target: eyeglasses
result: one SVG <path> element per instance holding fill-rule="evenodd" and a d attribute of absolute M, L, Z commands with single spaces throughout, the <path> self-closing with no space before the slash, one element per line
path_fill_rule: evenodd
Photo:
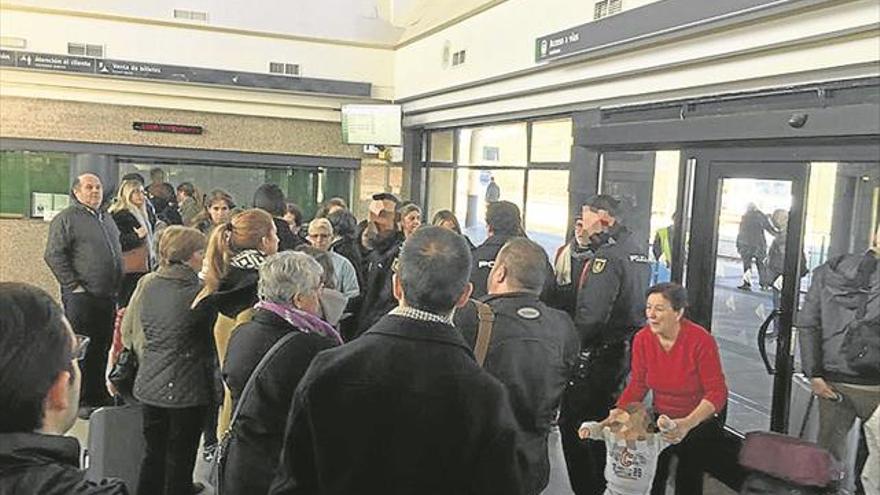
<path fill-rule="evenodd" d="M 88 346 L 90 342 L 90 338 L 86 336 L 77 334 L 75 335 L 76 343 L 72 355 L 72 360 L 74 357 L 77 361 L 81 361 L 85 358 Z"/>

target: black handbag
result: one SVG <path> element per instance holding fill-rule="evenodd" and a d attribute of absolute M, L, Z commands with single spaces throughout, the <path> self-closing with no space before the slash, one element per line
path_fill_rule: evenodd
<path fill-rule="evenodd" d="M 133 393 L 134 385 L 138 369 L 138 360 L 136 355 L 130 348 L 124 348 L 120 353 L 108 377 L 109 380 L 123 398 L 129 398 L 133 397 Z"/>
<path fill-rule="evenodd" d="M 224 495 L 223 483 L 226 472 L 226 466 L 229 450 L 236 443 L 236 422 L 244 404 L 250 395 L 258 376 L 268 363 L 270 359 L 284 344 L 295 336 L 297 332 L 289 332 L 275 343 L 263 356 L 251 373 L 239 398 L 231 418 L 229 426 L 218 443 L 209 475 L 209 479 L 214 489 L 215 495 Z"/>

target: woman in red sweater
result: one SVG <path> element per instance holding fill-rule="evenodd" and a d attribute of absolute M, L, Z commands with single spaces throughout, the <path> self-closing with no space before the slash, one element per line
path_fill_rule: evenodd
<path fill-rule="evenodd" d="M 726 405 L 728 392 L 716 342 L 705 329 L 683 317 L 688 298 L 685 288 L 675 283 L 661 283 L 650 288 L 647 293 L 646 316 L 649 323 L 635 335 L 633 343 L 630 381 L 606 421 L 612 420 L 629 403 L 642 401 L 649 390 L 653 393 L 653 405 L 655 412 L 672 418 L 677 425 L 675 429 L 666 433 L 668 439 L 679 444 L 667 449 L 660 459 L 652 493 L 663 493 L 669 456 L 675 454 L 679 459 L 676 475 L 676 494 L 701 494 L 703 473 L 709 462 L 717 461 L 716 455 L 723 432 L 723 419 L 719 417 Z"/>

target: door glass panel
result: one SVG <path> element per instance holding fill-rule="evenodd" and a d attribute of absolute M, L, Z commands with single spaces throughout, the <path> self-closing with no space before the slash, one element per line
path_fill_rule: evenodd
<path fill-rule="evenodd" d="M 568 183 L 569 174 L 568 170 L 530 170 L 528 177 L 527 203 L 525 215 L 525 225 L 528 237 L 532 240 L 541 245 L 552 260 L 557 248 L 565 243 L 566 229 L 568 222 L 568 196 L 565 192 L 565 187 Z"/>
<path fill-rule="evenodd" d="M 437 212 L 441 210 L 453 210 L 454 190 L 454 170 L 450 169 L 434 168 L 428 168 L 428 185 L 427 210 L 426 221 L 430 221 Z"/>
<path fill-rule="evenodd" d="M 758 329 L 778 304 L 781 288 L 783 259 L 775 249 L 786 244 L 784 234 L 773 235 L 784 230 L 792 201 L 792 181 L 743 178 L 722 179 L 716 243 L 714 293 L 711 328 L 718 345 L 729 391 L 727 424 L 738 431 L 769 430 L 773 383 L 773 377 L 767 373 L 756 343 Z M 775 341 L 771 334 L 766 340 L 767 355 L 772 364 L 775 358 Z M 768 257 L 768 250 L 778 255 Z M 777 329 L 771 325 L 770 333 Z"/>
<path fill-rule="evenodd" d="M 487 187 L 493 178 L 500 193 L 498 199 L 515 203 L 522 211 L 523 205 L 523 186 L 525 178 L 525 170 L 500 170 L 470 169 L 458 168 L 455 204 L 455 212 L 464 232 L 474 244 L 478 245 L 486 239 L 487 233 L 485 221 Z"/>
<path fill-rule="evenodd" d="M 656 242 L 658 231 L 671 225 L 677 202 L 680 155 L 679 150 L 664 150 L 641 152 L 613 152 L 603 154 L 601 192 L 613 196 L 621 201 L 621 222 L 633 232 L 634 237 L 643 249 L 644 255 L 657 250 L 658 256 L 651 255 L 652 263 L 652 283 L 670 280 L 669 264 L 664 260 L 672 254 L 660 255 L 663 250 L 662 241 Z M 668 242 L 674 242 L 673 233 Z M 658 244 L 655 250 L 652 244 Z"/>

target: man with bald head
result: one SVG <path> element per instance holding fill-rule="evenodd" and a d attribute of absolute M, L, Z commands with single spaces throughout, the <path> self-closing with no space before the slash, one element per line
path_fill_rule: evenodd
<path fill-rule="evenodd" d="M 73 202 L 56 216 L 50 225 L 44 259 L 61 286 L 62 301 L 66 315 L 76 333 L 90 337 L 91 343 L 82 364 L 82 393 L 80 399 L 80 417 L 86 418 L 92 410 L 109 402 L 104 377 L 107 354 L 111 341 L 116 307 L 116 297 L 122 276 L 122 254 L 118 230 L 112 218 L 101 209 L 103 187 L 100 179 L 94 174 L 87 173 L 76 177 L 72 190 Z"/>

